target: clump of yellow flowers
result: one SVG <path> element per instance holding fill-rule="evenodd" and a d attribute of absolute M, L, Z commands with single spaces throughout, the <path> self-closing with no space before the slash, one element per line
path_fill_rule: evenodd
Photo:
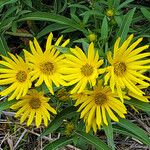
<path fill-rule="evenodd" d="M 15 117 L 20 117 L 20 123 L 23 123 L 27 118 L 27 127 L 35 120 L 36 127 L 39 127 L 43 121 L 45 126 L 47 126 L 52 114 L 56 116 L 57 111 L 49 97 L 44 94 L 44 91 L 37 90 L 38 87 L 45 85 L 51 95 L 55 95 L 59 100 L 67 102 L 71 99 L 75 100 L 74 106 L 78 108 L 77 112 L 80 112 L 80 118 L 82 118 L 85 123 L 86 128 L 86 132 L 89 132 L 92 127 L 95 133 L 103 124 L 108 125 L 108 115 L 114 122 L 119 122 L 119 118 L 125 118 L 125 114 L 127 114 L 127 109 L 124 103 L 124 100 L 130 100 L 131 97 L 135 98 L 141 101 L 148 102 L 148 100 L 143 89 L 149 87 L 150 78 L 143 74 L 150 68 L 150 60 L 147 58 L 150 56 L 150 52 L 144 51 L 148 49 L 149 45 L 138 47 L 138 44 L 142 41 L 142 37 L 130 44 L 134 37 L 132 33 L 121 46 L 120 43 L 120 37 L 116 40 L 113 51 L 107 51 L 107 57 L 108 65 L 104 66 L 105 59 L 102 59 L 97 50 L 95 50 L 93 42 L 90 43 L 86 53 L 80 47 L 76 46 L 65 53 L 61 53 L 61 51 L 57 49 L 58 46 L 65 47 L 69 44 L 69 39 L 62 42 L 63 36 L 59 37 L 53 45 L 52 43 L 53 35 L 51 32 L 47 39 L 45 48 L 43 51 L 35 37 L 29 44 L 31 51 L 24 50 L 24 58 L 20 57 L 20 56 L 9 53 L 9 57 L 2 56 L 3 60 L 0 63 L 0 85 L 5 86 L 4 90 L 0 91 L 0 96 L 8 96 L 8 100 L 17 99 L 17 102 L 11 106 L 12 109 L 17 111 Z M 74 125 L 69 125 L 66 134 L 69 135 Z M 95 40 L 94 36 L 90 34 L 90 42 Z M 107 12 L 107 15 L 112 16 L 112 12 Z M 55 92 L 55 88 L 59 88 L 62 89 Z M 69 92 L 65 89 L 69 86 Z"/>

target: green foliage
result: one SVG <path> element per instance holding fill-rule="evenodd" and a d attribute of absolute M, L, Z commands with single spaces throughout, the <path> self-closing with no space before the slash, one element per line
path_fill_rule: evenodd
<path fill-rule="evenodd" d="M 11 100 L 13 101 L 8 101 L 0 102 L 0 114 L 1 112 L 2 111 L 9 108 L 15 103 L 16 103 L 16 100 Z"/>
<path fill-rule="evenodd" d="M 96 150 L 111 150 L 111 148 L 110 148 L 102 141 L 98 138 L 92 135 L 88 134 L 84 133 L 86 132 L 80 131 L 75 131 L 75 135 L 76 134 L 83 138 L 89 143 L 93 145 L 98 149 Z"/>
<path fill-rule="evenodd" d="M 45 150 L 57 150 L 58 148 L 62 148 L 67 145 L 71 143 L 72 143 L 73 139 L 71 138 L 70 138 L 63 137 L 59 139 L 54 141 L 54 142 L 49 143 L 44 149 Z"/>
<path fill-rule="evenodd" d="M 63 33 L 64 37 L 72 39 L 71 40 L 69 47 L 73 47 L 76 45 L 82 45 L 84 52 L 87 53 L 87 48 L 90 42 L 88 38 L 90 33 L 94 33 L 97 38 L 93 41 L 96 49 L 99 51 L 100 56 L 104 59 L 106 58 L 106 53 L 108 50 L 112 51 L 115 40 L 119 37 L 121 37 L 121 43 L 125 40 L 129 34 L 134 33 L 137 39 L 139 37 L 145 37 L 143 43 L 150 44 L 150 10 L 143 1 L 140 6 L 135 0 L 95 0 L 91 1 L 63 0 L 51 0 L 53 1 L 39 0 L 35 1 L 31 0 L 0 0 L 0 54 L 7 56 L 7 52 L 11 52 L 21 54 L 23 48 L 29 49 L 28 46 L 29 41 L 35 37 L 42 43 L 50 32 L 55 32 L 56 37 L 61 35 Z M 60 100 L 55 99 L 53 104 L 57 107 L 58 113 L 52 120 L 40 136 L 41 137 L 58 132 L 62 133 L 61 134 L 60 138 L 46 145 L 45 150 L 53 150 L 64 147 L 69 144 L 74 144 L 77 148 L 83 145 L 87 148 L 89 143 L 99 150 L 106 150 L 115 149 L 114 133 L 117 133 L 137 139 L 146 145 L 150 146 L 150 141 L 146 132 L 137 125 L 126 119 L 120 119 L 118 123 L 112 126 L 110 119 L 108 126 L 104 125 L 102 129 L 104 132 L 107 139 L 107 144 L 91 132 L 90 134 L 83 132 L 83 123 L 80 127 L 80 118 L 76 112 L 77 108 L 73 107 L 74 101 L 66 102 L 57 102 Z M 150 115 L 150 104 L 139 101 L 135 99 L 130 100 L 126 100 L 125 104 L 134 106 Z M 65 136 L 64 122 L 67 122 L 74 121 L 76 126 L 74 131 L 70 137 Z M 2 100 L 0 103 L 0 112 L 7 109 L 17 101 L 8 101 Z M 68 51 L 68 48 L 63 48 L 58 46 L 57 48 L 63 53 Z M 113 10 L 113 16 L 107 16 L 107 10 Z M 58 88 L 56 87 L 55 91 L 57 92 Z M 46 87 L 42 89 L 46 91 Z M 18 51 L 17 52 L 18 48 L 22 50 Z M 106 60 L 104 64 L 107 64 Z M 48 96 L 48 92 L 45 92 Z"/>
<path fill-rule="evenodd" d="M 126 129 L 128 132 L 129 133 L 136 135 L 136 137 L 139 137 L 143 143 L 145 143 L 150 146 L 150 140 L 146 132 L 142 129 L 136 125 L 126 119 L 120 119 L 118 125 Z"/>

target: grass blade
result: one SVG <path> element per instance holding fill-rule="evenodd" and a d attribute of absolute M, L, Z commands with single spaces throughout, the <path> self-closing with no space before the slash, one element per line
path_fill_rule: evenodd
<path fill-rule="evenodd" d="M 141 11 L 142 13 L 145 17 L 146 18 L 150 21 L 150 10 L 149 12 L 146 8 L 143 7 L 142 9 L 141 7 Z"/>
<path fill-rule="evenodd" d="M 103 19 L 101 29 L 101 38 L 103 39 L 107 39 L 108 35 L 108 23 L 106 15 Z"/>
<path fill-rule="evenodd" d="M 10 108 L 10 106 L 12 106 L 15 102 L 16 104 L 16 100 L 6 101 L 8 100 L 5 101 L 0 103 L 0 112 L 6 109 Z"/>
<path fill-rule="evenodd" d="M 7 51 L 8 53 L 9 49 L 7 45 L 7 43 L 3 35 L 0 34 L 0 54 L 5 55 L 3 56 L 8 56 Z"/>
<path fill-rule="evenodd" d="M 86 140 L 86 141 L 94 146 L 99 150 L 110 150 L 112 149 L 108 147 L 107 144 L 106 144 L 101 140 L 93 135 L 88 134 L 82 131 L 75 131 L 75 134 L 81 137 Z"/>
<path fill-rule="evenodd" d="M 126 131 L 127 129 L 129 133 L 130 132 L 134 134 L 138 137 L 139 137 L 143 140 L 146 141 L 149 146 L 150 146 L 150 140 L 146 132 L 142 129 L 133 123 L 125 119 L 120 119 L 118 123 L 118 125 L 126 129 Z"/>
<path fill-rule="evenodd" d="M 57 150 L 58 148 L 62 148 L 67 145 L 73 142 L 73 140 L 74 139 L 70 138 L 61 137 L 60 139 L 56 140 L 53 142 L 48 144 L 44 149 L 45 150 Z"/>
<path fill-rule="evenodd" d="M 124 40 L 125 41 L 126 38 L 129 31 L 130 24 L 131 24 L 134 13 L 136 9 L 135 7 L 134 9 L 130 10 L 124 17 L 122 24 L 118 32 L 118 37 L 121 37 L 121 44 Z"/>
<path fill-rule="evenodd" d="M 132 133 L 127 130 L 123 129 L 125 128 L 113 126 L 113 128 L 114 132 L 128 136 L 132 137 L 139 140 L 141 142 L 147 145 L 150 145 L 148 144 L 150 143 L 145 140 L 139 137 Z"/>
<path fill-rule="evenodd" d="M 104 123 L 103 126 L 103 128 L 107 137 L 107 141 L 108 145 L 113 149 L 111 150 L 115 150 L 115 146 L 113 136 L 113 130 L 111 122 L 110 117 L 106 117 L 108 118 L 108 125 L 107 127 Z"/>
<path fill-rule="evenodd" d="M 76 29 L 83 32 L 86 32 L 85 27 L 80 25 L 74 21 L 68 18 L 57 14 L 42 12 L 32 12 L 34 13 L 29 13 L 23 16 L 21 16 L 23 17 L 19 19 L 18 22 L 22 21 L 31 20 L 45 21 L 49 21 L 65 25 L 67 25 Z"/>
<path fill-rule="evenodd" d="M 135 99 L 130 99 L 132 100 L 126 100 L 125 103 L 129 105 L 132 105 L 146 112 L 150 112 L 150 104 L 148 103 L 143 102 Z"/>

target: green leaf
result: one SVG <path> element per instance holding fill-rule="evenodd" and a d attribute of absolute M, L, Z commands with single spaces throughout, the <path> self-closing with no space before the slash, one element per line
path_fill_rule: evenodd
<path fill-rule="evenodd" d="M 77 4 L 72 4 L 67 7 L 69 7 L 82 8 L 80 9 L 91 10 L 89 8 L 83 5 Z"/>
<path fill-rule="evenodd" d="M 136 9 L 135 7 L 134 9 L 130 10 L 124 17 L 123 22 L 122 20 L 122 24 L 118 32 L 118 36 L 121 37 L 121 44 L 124 40 L 125 41 L 126 38 L 129 31 L 130 24 L 131 24 L 134 13 Z"/>
<path fill-rule="evenodd" d="M 114 132 L 128 136 L 132 137 L 139 140 L 141 142 L 147 145 L 149 145 L 149 142 L 148 142 L 136 135 L 121 127 L 119 127 L 113 126 L 113 128 Z"/>
<path fill-rule="evenodd" d="M 101 29 L 101 38 L 103 39 L 107 39 L 108 35 L 108 23 L 106 15 L 103 19 Z"/>
<path fill-rule="evenodd" d="M 60 32 L 63 33 L 68 33 L 76 31 L 77 30 L 71 27 L 69 27 Z"/>
<path fill-rule="evenodd" d="M 0 102 L 0 112 L 6 109 L 10 108 L 10 106 L 12 106 L 15 102 L 16 104 L 16 100 L 7 101 L 7 100 L 3 102 Z"/>
<path fill-rule="evenodd" d="M 88 21 L 91 16 L 99 16 L 97 17 L 102 18 L 104 15 L 97 10 L 89 10 L 85 12 L 80 15 L 83 16 L 83 24 L 87 24 Z"/>
<path fill-rule="evenodd" d="M 18 0 L 0 0 L 0 7 L 1 9 L 4 5 L 12 3 L 14 3 Z"/>
<path fill-rule="evenodd" d="M 88 134 L 82 131 L 74 131 L 76 135 L 80 136 L 81 137 L 87 141 L 89 143 L 93 145 L 99 150 L 110 150 L 112 149 L 108 147 L 107 144 L 106 144 L 101 140 L 95 136 Z"/>
<path fill-rule="evenodd" d="M 73 142 L 73 139 L 71 138 L 61 137 L 60 139 L 56 140 L 55 141 L 50 143 L 47 145 L 46 146 L 44 149 L 45 150 L 57 150 L 58 148 L 62 148 L 67 145 Z"/>
<path fill-rule="evenodd" d="M 118 6 L 117 10 L 121 9 L 121 8 L 125 7 L 130 3 L 134 1 L 135 0 L 126 0 Z"/>
<path fill-rule="evenodd" d="M 3 56 L 8 56 L 7 51 L 8 53 L 9 49 L 7 45 L 7 43 L 3 35 L 0 34 L 0 54 L 5 55 Z"/>
<path fill-rule="evenodd" d="M 58 31 L 59 30 L 66 29 L 68 26 L 60 24 L 54 23 L 52 24 L 51 24 L 42 29 L 37 35 L 36 38 L 39 38 L 46 35 L 47 34 L 53 31 Z"/>
<path fill-rule="evenodd" d="M 107 116 L 108 120 L 108 125 L 107 127 L 104 123 L 103 126 L 103 128 L 107 137 L 107 141 L 108 145 L 113 149 L 111 150 L 115 150 L 115 146 L 113 136 L 113 130 L 111 122 L 110 117 Z"/>
<path fill-rule="evenodd" d="M 64 118 L 65 119 L 67 117 L 73 116 L 76 115 L 76 108 L 73 106 L 69 107 L 67 107 L 67 108 L 63 110 L 59 113 L 57 115 L 54 119 L 45 130 L 41 135 L 42 136 L 44 136 L 51 133 L 55 130 L 62 124 Z"/>
<path fill-rule="evenodd" d="M 65 25 L 67 25 L 76 29 L 83 32 L 86 32 L 85 28 L 74 21 L 66 17 L 56 14 L 44 12 L 32 12 L 34 13 L 29 13 L 23 16 L 21 16 L 23 17 L 19 19 L 18 22 L 22 21 L 31 20 L 45 21 L 49 21 Z"/>
<path fill-rule="evenodd" d="M 130 132 L 134 134 L 138 137 L 142 139 L 150 146 L 150 140 L 146 132 L 142 129 L 133 123 L 126 119 L 120 119 L 118 123 L 118 125 L 124 128 Z"/>
<path fill-rule="evenodd" d="M 30 0 L 20 0 L 28 6 L 32 8 L 32 1 Z"/>
<path fill-rule="evenodd" d="M 146 8 L 142 7 L 141 10 L 142 14 L 150 21 L 150 10 L 149 12 Z"/>
<path fill-rule="evenodd" d="M 150 104 L 145 102 L 140 101 L 135 99 L 129 99 L 131 100 L 127 100 L 126 99 L 125 104 L 132 105 L 146 112 L 150 112 Z"/>
<path fill-rule="evenodd" d="M 1 19 L 1 22 L 7 18 L 8 16 L 9 18 L 9 15 L 13 14 L 18 8 L 18 6 L 14 7 L 13 7 L 7 10 L 4 14 Z"/>
<path fill-rule="evenodd" d="M 7 30 L 11 27 L 12 23 L 15 19 L 15 17 L 10 17 L 6 19 L 1 22 L 0 27 L 0 31 L 3 31 Z"/>

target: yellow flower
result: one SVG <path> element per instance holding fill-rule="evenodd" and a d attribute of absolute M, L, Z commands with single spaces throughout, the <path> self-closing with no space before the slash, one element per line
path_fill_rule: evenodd
<path fill-rule="evenodd" d="M 119 37 L 117 40 L 114 46 L 114 50 L 113 57 L 111 53 L 112 52 L 108 52 L 107 57 L 109 62 L 111 66 L 107 67 L 107 69 L 108 73 L 105 76 L 105 86 L 108 82 L 109 79 L 110 81 L 110 86 L 112 90 L 113 93 L 115 88 L 116 88 L 119 96 L 123 102 L 122 89 L 127 88 L 132 92 L 137 95 L 141 96 L 145 93 L 143 91 L 138 88 L 135 84 L 135 82 L 141 85 L 145 86 L 149 86 L 149 83 L 146 82 L 142 80 L 145 80 L 150 81 L 150 78 L 147 77 L 143 75 L 143 72 L 144 72 L 149 69 L 150 69 L 150 65 L 146 65 L 149 64 L 150 64 L 150 60 L 148 59 L 143 59 L 150 55 L 149 51 L 144 53 L 143 50 L 147 49 L 149 46 L 150 45 L 146 45 L 138 48 L 134 48 L 142 41 L 142 38 L 140 38 L 132 44 L 129 46 L 130 43 L 133 38 L 133 34 L 131 35 L 130 35 L 126 41 L 119 47 L 120 39 Z M 145 70 L 144 71 L 140 72 L 141 70 Z"/>
<path fill-rule="evenodd" d="M 105 114 L 109 113 L 108 114 L 112 120 L 117 122 L 119 121 L 116 115 L 117 113 L 121 118 L 125 118 L 126 110 L 126 108 L 123 103 L 120 102 L 117 98 L 118 98 L 118 94 L 116 93 L 112 93 L 111 89 L 107 86 L 102 86 L 102 81 L 99 81 L 97 86 L 94 86 L 92 91 L 88 91 L 88 98 L 85 99 L 85 98 L 81 100 L 82 102 L 78 104 L 81 104 L 78 110 L 76 111 L 81 112 L 80 118 L 84 118 L 84 120 L 86 124 L 86 132 L 88 132 L 92 126 L 94 130 L 95 133 L 98 128 L 99 130 L 102 123 L 103 123 L 108 126 L 107 115 Z M 77 105 L 76 103 L 75 106 Z M 115 112 L 115 115 L 114 113 Z"/>
<path fill-rule="evenodd" d="M 12 95 L 9 98 L 9 100 L 11 100 L 15 98 L 18 99 L 22 96 L 26 95 L 26 94 L 31 86 L 30 76 L 29 73 L 28 66 L 23 59 L 19 56 L 18 55 L 14 56 L 13 54 L 9 53 L 9 56 L 12 58 L 5 57 L 7 56 L 2 56 L 4 60 L 2 61 L 0 61 L 0 65 L 4 65 L 0 67 L 0 85 L 8 85 L 8 87 L 2 91 L 0 92 L 1 96 L 5 96 L 9 94 Z"/>
<path fill-rule="evenodd" d="M 36 87 L 41 85 L 44 81 L 46 85 L 51 93 L 54 94 L 53 88 L 52 85 L 52 81 L 58 88 L 60 85 L 64 85 L 66 84 L 63 78 L 63 76 L 64 70 L 63 72 L 64 64 L 64 55 L 60 54 L 60 50 L 59 52 L 55 47 L 56 46 L 58 46 L 62 40 L 63 36 L 62 36 L 58 39 L 54 45 L 51 45 L 53 37 L 53 35 L 54 34 L 50 33 L 47 39 L 46 46 L 46 50 L 43 52 L 38 42 L 35 37 L 33 42 L 30 41 L 30 45 L 31 53 L 25 50 L 24 52 L 25 52 L 26 59 L 29 63 L 30 68 L 32 69 L 31 73 L 32 77 L 31 80 L 33 81 L 37 79 L 37 81 L 35 84 Z M 69 40 L 68 38 L 61 46 L 61 47 L 65 47 L 69 42 Z"/>
<path fill-rule="evenodd" d="M 17 117 L 21 116 L 20 123 L 22 124 L 28 117 L 27 126 L 29 126 L 33 121 L 35 117 L 35 121 L 36 127 L 39 127 L 42 121 L 43 118 L 44 122 L 44 125 L 47 126 L 48 124 L 48 120 L 50 120 L 50 115 L 49 111 L 54 114 L 57 114 L 56 110 L 53 108 L 48 104 L 49 98 L 45 97 L 43 92 L 39 92 L 39 94 L 36 90 L 32 89 L 31 89 L 26 96 L 22 97 L 17 103 L 11 106 L 12 109 L 17 110 L 18 108 L 17 114 L 16 112 L 15 117 Z"/>
<path fill-rule="evenodd" d="M 95 41 L 97 37 L 94 33 L 91 33 L 88 37 L 90 41 L 91 42 Z"/>
<path fill-rule="evenodd" d="M 94 45 L 92 42 L 89 46 L 88 51 L 88 56 L 86 56 L 82 50 L 78 47 L 72 48 L 69 50 L 73 53 L 71 54 L 66 54 L 66 64 L 68 68 L 64 69 L 64 71 L 66 74 L 65 78 L 68 82 L 68 86 L 75 84 L 76 84 L 74 88 L 71 90 L 71 94 L 76 93 L 81 93 L 85 88 L 88 83 L 90 83 L 90 86 L 94 86 L 96 83 L 96 79 L 97 79 L 99 74 L 104 72 L 104 69 L 99 69 L 99 67 L 103 64 L 103 60 L 99 60 L 99 56 L 98 51 L 94 52 Z"/>

